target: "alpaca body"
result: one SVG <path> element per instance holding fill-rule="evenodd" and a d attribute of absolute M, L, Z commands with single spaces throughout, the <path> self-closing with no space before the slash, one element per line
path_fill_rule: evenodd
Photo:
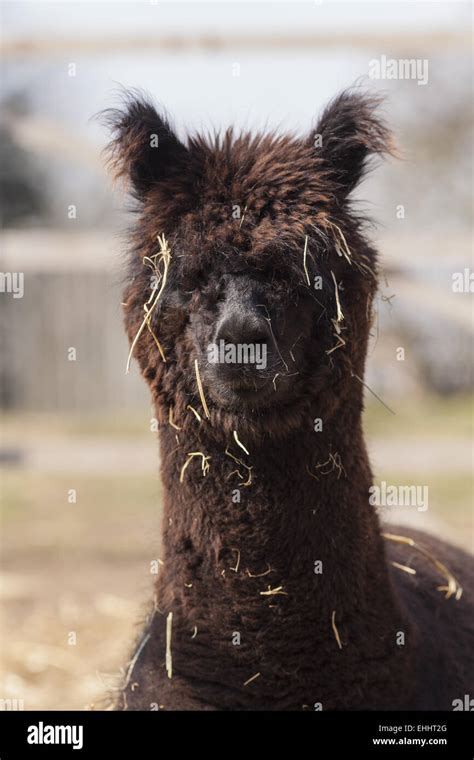
<path fill-rule="evenodd" d="M 117 175 L 125 177 L 137 202 L 138 220 L 132 231 L 128 282 L 124 297 L 125 322 L 133 354 L 151 391 L 159 424 L 164 502 L 162 561 L 155 594 L 154 614 L 132 662 L 121 707 L 131 709 L 273 709 L 446 709 L 472 689 L 472 563 L 460 552 L 440 544 L 433 553 L 458 576 L 464 595 L 445 599 L 437 588 L 444 580 L 415 549 L 385 541 L 369 494 L 373 482 L 362 433 L 364 368 L 377 282 L 377 254 L 366 238 L 364 222 L 353 209 L 350 196 L 367 171 L 371 158 L 391 152 L 390 132 L 377 114 L 378 100 L 351 91 L 336 98 L 323 113 L 315 128 L 305 137 L 224 133 L 214 138 L 193 136 L 184 145 L 151 104 L 133 96 L 125 110 L 112 113 L 111 161 Z M 235 348 L 249 343 L 266 355 L 261 366 L 219 364 L 209 358 L 209 346 L 223 343 Z M 418 574 L 410 575 L 402 569 L 413 562 Z"/>
<path fill-rule="evenodd" d="M 376 516 L 366 499 L 371 473 L 359 441 L 353 435 L 337 442 L 343 471 L 324 466 L 318 480 L 307 476 L 308 450 L 324 462 L 325 439 L 320 441 L 320 449 L 309 436 L 298 436 L 277 445 L 267 441 L 263 452 L 251 452 L 253 482 L 248 488 L 238 488 L 242 501 L 234 503 L 228 477 L 235 465 L 220 445 L 213 448 L 205 435 L 196 436 L 195 448 L 210 451 L 210 471 L 204 478 L 197 462 L 187 468 L 184 482 L 175 487 L 183 457 L 169 429 L 162 432 L 163 472 L 165 487 L 171 487 L 165 499 L 163 566 L 155 597 L 156 609 L 147 633 L 151 634 L 135 667 L 126 696 L 127 709 L 243 709 L 250 710 L 353 709 L 452 709 L 452 701 L 469 692 L 474 661 L 465 643 L 472 634 L 468 588 L 460 600 L 446 599 L 437 588 L 443 580 L 422 557 L 411 560 L 418 574 L 411 576 L 390 565 L 391 560 L 405 565 L 412 549 L 382 540 Z M 465 581 L 459 566 L 459 552 L 425 535 L 418 539 Z M 171 638 L 172 678 L 168 677 L 165 665 L 167 615 L 173 613 Z"/>

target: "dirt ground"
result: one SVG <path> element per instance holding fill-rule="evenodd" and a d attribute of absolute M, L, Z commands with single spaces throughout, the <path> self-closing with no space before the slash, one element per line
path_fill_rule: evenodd
<path fill-rule="evenodd" d="M 133 642 L 148 611 L 154 577 L 149 564 L 159 558 L 159 532 L 161 493 L 157 470 L 157 447 L 146 414 L 108 417 L 19 415 L 4 419 L 2 442 L 5 464 L 1 477 L 2 515 L 2 670 L 0 698 L 23 700 L 24 709 L 106 709 L 127 665 Z M 377 479 L 396 484 L 428 484 L 430 494 L 429 511 L 421 513 L 409 508 L 386 511 L 385 518 L 426 529 L 472 551 L 472 405 L 470 399 L 430 400 L 404 407 L 395 418 L 370 404 L 366 416 L 367 439 Z"/>
<path fill-rule="evenodd" d="M 100 708 L 107 707 L 106 693 L 114 686 L 129 658 L 130 649 L 139 631 L 139 622 L 146 617 L 153 577 L 150 573 L 150 562 L 159 556 L 159 537 L 158 526 L 160 494 L 157 478 L 153 474 L 125 476 L 7 472 L 2 479 L 8 507 L 4 519 L 8 543 L 5 548 L 1 589 L 3 606 L 3 680 L 1 696 L 23 699 L 25 709 L 81 709 L 94 703 Z M 76 503 L 67 502 L 71 487 L 77 491 Z"/>

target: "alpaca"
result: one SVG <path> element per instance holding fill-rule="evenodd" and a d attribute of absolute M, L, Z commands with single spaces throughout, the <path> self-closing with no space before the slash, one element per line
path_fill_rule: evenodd
<path fill-rule="evenodd" d="M 463 552 L 422 534 L 410 532 L 411 547 L 402 536 L 384 536 L 368 494 L 373 481 L 362 430 L 364 365 L 377 277 L 377 255 L 366 236 L 365 222 L 355 213 L 350 197 L 374 158 L 391 152 L 391 135 L 378 113 L 379 101 L 361 93 L 346 90 L 329 105 L 308 137 L 227 133 L 211 137 L 193 136 L 181 143 L 169 123 L 144 97 L 131 95 L 122 109 L 107 113 L 114 132 L 108 155 L 114 174 L 127 180 L 139 216 L 131 234 L 129 276 L 124 299 L 125 322 L 133 356 L 150 388 L 158 421 L 164 501 L 162 557 L 153 608 L 130 664 L 118 710 L 272 710 L 449 709 L 469 691 L 473 674 L 472 573 L 467 574 L 470 560 Z M 266 360 L 257 367 L 250 354 L 229 362 L 210 360 L 209 346 L 252 346 Z"/>

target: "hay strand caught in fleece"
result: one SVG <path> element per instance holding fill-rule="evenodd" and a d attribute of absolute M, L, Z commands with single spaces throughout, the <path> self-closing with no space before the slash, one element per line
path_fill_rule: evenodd
<path fill-rule="evenodd" d="M 184 475 L 187 468 L 193 458 L 198 457 L 202 457 L 202 462 L 201 464 L 203 476 L 206 476 L 210 468 L 209 461 L 211 457 L 204 454 L 201 452 L 197 451 L 195 452 L 191 452 L 187 454 L 187 458 L 184 464 L 181 469 L 179 481 L 183 483 L 184 479 Z"/>
<path fill-rule="evenodd" d="M 233 435 L 234 439 L 237 444 L 248 456 L 250 455 L 248 450 L 247 449 L 240 440 L 239 441 L 238 435 L 236 430 L 234 430 Z"/>
<path fill-rule="evenodd" d="M 415 575 L 416 574 L 416 570 L 410 566 L 404 565 L 394 561 L 391 561 L 391 565 L 409 574 Z"/>
<path fill-rule="evenodd" d="M 248 474 L 247 480 L 241 484 L 245 487 L 250 486 L 252 482 L 252 467 L 246 464 L 229 451 L 228 446 L 225 451 L 225 454 L 231 458 L 235 462 L 246 470 Z M 237 470 L 235 471 L 242 481 L 244 479 L 243 475 Z"/>
<path fill-rule="evenodd" d="M 151 327 L 151 320 L 155 309 L 166 285 L 169 267 L 171 259 L 171 252 L 167 241 L 164 235 L 158 235 L 157 239 L 161 248 L 157 253 L 150 257 L 144 257 L 142 263 L 150 267 L 156 278 L 156 283 L 147 302 L 143 306 L 145 315 L 141 324 L 132 342 L 127 361 L 126 370 L 126 374 L 129 374 L 131 361 L 135 348 L 144 329 L 146 326 L 152 336 L 164 362 L 167 361 L 160 343 Z M 163 265 L 163 273 L 158 269 L 157 258 Z"/>
<path fill-rule="evenodd" d="M 168 420 L 170 425 L 175 429 L 179 431 L 182 429 L 182 428 L 175 424 L 174 420 L 173 419 L 173 410 L 171 406 L 169 408 L 169 418 Z"/>
<path fill-rule="evenodd" d="M 172 626 L 173 614 L 174 613 L 170 612 L 167 617 L 166 626 L 166 654 L 165 661 L 168 678 L 171 679 L 172 677 L 172 653 L 171 649 L 172 631 Z"/>
<path fill-rule="evenodd" d="M 303 255 L 303 265 L 306 278 L 308 286 L 310 286 L 310 279 L 307 267 L 307 256 L 308 240 L 308 236 L 305 236 L 305 241 Z"/>
<path fill-rule="evenodd" d="M 448 599 L 453 596 L 457 601 L 461 598 L 463 590 L 456 578 L 446 566 L 426 549 L 411 538 L 406 536 L 388 533 L 381 533 L 386 540 L 390 540 L 397 543 L 405 544 L 414 548 L 433 564 L 433 565 L 447 581 L 447 585 L 439 586 L 436 589 L 445 593 L 445 598 Z"/>
<path fill-rule="evenodd" d="M 269 585 L 267 589 L 268 590 L 259 592 L 260 595 L 265 596 L 286 595 L 288 595 L 288 593 L 284 591 L 284 587 L 282 586 L 277 587 L 273 589 Z"/>
<path fill-rule="evenodd" d="M 352 265 L 352 255 L 348 245 L 345 237 L 340 227 L 333 222 L 328 220 L 330 225 L 333 229 L 337 230 L 339 237 L 339 241 L 336 239 L 334 240 L 335 244 L 336 251 L 339 256 L 344 256 L 348 262 L 348 263 Z"/>
<path fill-rule="evenodd" d="M 342 644 L 338 630 L 335 620 L 336 612 L 337 611 L 333 610 L 331 618 L 331 624 L 339 649 L 342 649 Z"/>
<path fill-rule="evenodd" d="M 243 683 L 243 686 L 247 686 L 259 677 L 260 677 L 261 673 L 259 672 L 252 676 Z"/>
<path fill-rule="evenodd" d="M 339 290 L 337 282 L 333 271 L 331 270 L 332 279 L 333 279 L 335 287 L 335 295 L 337 310 L 337 315 L 336 319 L 337 323 L 339 323 L 344 320 L 344 316 L 341 308 L 339 296 Z"/>
<path fill-rule="evenodd" d="M 199 370 L 198 360 L 196 358 L 194 362 L 195 367 L 195 371 L 197 383 L 199 394 L 205 415 L 209 420 L 210 416 L 209 410 L 208 408 L 205 397 L 202 383 Z"/>
<path fill-rule="evenodd" d="M 203 422 L 202 421 L 202 419 L 198 412 L 191 406 L 193 405 L 188 404 L 186 408 L 190 410 L 194 415 L 199 423 Z"/>

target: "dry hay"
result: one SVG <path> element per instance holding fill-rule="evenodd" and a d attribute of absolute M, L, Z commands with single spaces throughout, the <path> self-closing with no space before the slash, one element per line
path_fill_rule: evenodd
<path fill-rule="evenodd" d="M 155 285 L 152 288 L 151 294 L 147 302 L 142 306 L 145 313 L 143 320 L 132 342 L 127 360 L 126 373 L 129 374 L 131 361 L 135 348 L 143 331 L 146 327 L 152 336 L 164 362 L 167 362 L 162 348 L 151 326 L 151 320 L 154 312 L 164 290 L 166 284 L 171 257 L 171 252 L 167 241 L 164 235 L 158 235 L 157 238 L 161 249 L 151 257 L 145 256 L 142 263 L 150 267 L 156 279 Z M 163 263 L 163 272 L 159 271 L 159 263 Z"/>
<path fill-rule="evenodd" d="M 446 566 L 425 548 L 419 544 L 413 539 L 409 537 L 396 534 L 386 533 L 381 534 L 386 540 L 390 540 L 394 542 L 404 544 L 412 547 L 422 554 L 427 559 L 428 559 L 446 580 L 446 585 L 438 586 L 436 589 L 445 593 L 445 599 L 450 599 L 453 595 L 456 601 L 461 598 L 463 590 L 456 578 Z"/>
<path fill-rule="evenodd" d="M 197 457 L 201 457 L 202 460 L 201 465 L 203 476 L 206 476 L 210 468 L 209 461 L 211 457 L 205 455 L 203 452 L 197 451 L 193 452 L 190 452 L 187 454 L 187 458 L 181 469 L 180 476 L 180 483 L 183 483 L 184 479 L 184 475 L 186 470 L 193 458 Z"/>

